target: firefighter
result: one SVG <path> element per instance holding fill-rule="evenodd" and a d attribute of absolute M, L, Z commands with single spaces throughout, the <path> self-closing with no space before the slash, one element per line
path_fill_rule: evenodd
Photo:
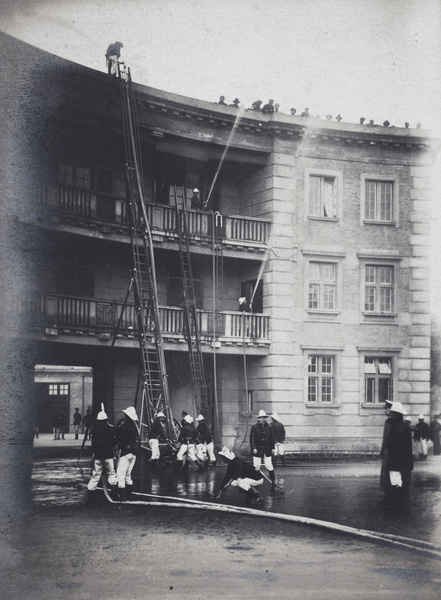
<path fill-rule="evenodd" d="M 107 64 L 108 74 L 113 76 L 117 76 L 118 72 L 118 67 L 117 69 L 118 61 L 120 57 L 120 52 L 122 47 L 123 49 L 123 44 L 120 42 L 116 42 L 109 45 L 105 55 Z"/>
<path fill-rule="evenodd" d="M 139 434 L 137 424 L 138 418 L 134 407 L 131 406 L 124 410 L 123 409 L 124 417 L 122 421 L 118 426 L 116 430 L 116 437 L 120 451 L 120 456 L 117 468 L 118 494 L 120 501 L 130 500 L 133 484 L 131 474 L 135 465 L 139 444 Z"/>
<path fill-rule="evenodd" d="M 198 458 L 204 461 L 208 461 L 209 466 L 216 466 L 216 458 L 214 452 L 214 445 L 212 432 L 207 422 L 202 414 L 199 414 L 196 420 L 198 423 L 197 429 L 198 441 L 200 442 L 197 446 Z"/>
<path fill-rule="evenodd" d="M 182 470 L 188 469 L 190 461 L 195 463 L 198 467 L 198 471 L 205 470 L 202 461 L 197 456 L 197 452 L 196 448 L 197 444 L 197 432 L 194 423 L 194 419 L 188 413 L 183 417 L 182 426 L 178 440 L 181 444 L 176 459 L 178 463 L 181 463 Z"/>
<path fill-rule="evenodd" d="M 275 481 L 274 466 L 272 460 L 272 454 L 275 447 L 275 441 L 274 432 L 267 421 L 268 416 L 264 410 L 260 410 L 258 414 L 258 422 L 252 426 L 250 434 L 250 444 L 253 457 L 253 464 L 255 469 L 260 471 L 262 458 L 269 473 L 273 489 L 275 486 Z"/>
<path fill-rule="evenodd" d="M 152 454 L 151 455 L 151 459 L 152 467 L 155 468 L 158 466 L 158 462 L 160 458 L 160 449 L 159 444 L 167 442 L 167 434 L 165 426 L 166 418 L 163 412 L 159 411 L 153 423 L 150 431 L 149 442 Z"/>
<path fill-rule="evenodd" d="M 229 486 L 238 487 L 239 491 L 245 494 L 245 501 L 254 504 L 262 500 L 262 497 L 256 487 L 262 485 L 263 481 L 262 474 L 250 464 L 235 455 L 228 447 L 224 447 L 219 453 L 223 460 L 227 465 L 227 471 L 220 485 L 219 491 L 214 500 L 220 499 L 222 492 L 226 490 Z"/>
<path fill-rule="evenodd" d="M 104 409 L 104 405 L 101 403 L 101 410 L 98 414 L 94 425 L 92 437 L 93 463 L 93 470 L 92 475 L 87 485 L 88 493 L 88 502 L 93 502 L 94 494 L 104 470 L 107 475 L 107 481 L 110 487 L 112 493 L 116 488 L 117 481 L 114 463 L 114 447 L 116 443 L 115 432 L 115 427 L 108 422 L 108 417 Z"/>

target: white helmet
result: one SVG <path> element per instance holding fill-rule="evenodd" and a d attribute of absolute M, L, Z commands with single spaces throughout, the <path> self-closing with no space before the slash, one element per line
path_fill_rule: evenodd
<path fill-rule="evenodd" d="M 163 412 L 161 410 L 159 413 L 158 411 L 157 418 L 163 417 L 161 418 L 165 418 L 165 416 Z"/>
<path fill-rule="evenodd" d="M 219 451 L 219 455 L 223 456 L 229 460 L 233 460 L 235 457 L 235 456 L 234 452 L 227 447 L 223 447 L 221 451 Z"/>
<path fill-rule="evenodd" d="M 130 419 L 131 419 L 134 421 L 138 421 L 138 419 L 135 408 L 131 406 L 121 412 L 125 413 Z"/>
<path fill-rule="evenodd" d="M 187 423 L 191 424 L 193 421 L 193 417 L 188 414 L 186 415 L 185 415 L 184 419 Z"/>
<path fill-rule="evenodd" d="M 193 193 L 199 193 L 199 189 L 198 188 L 194 188 L 193 191 Z"/>
<path fill-rule="evenodd" d="M 200 414 L 196 417 L 196 421 L 200 421 L 205 419 L 202 414 Z"/>
<path fill-rule="evenodd" d="M 107 420 L 108 418 L 108 417 L 104 409 L 104 405 L 105 404 L 101 403 L 101 410 L 98 414 L 96 418 L 98 420 Z"/>

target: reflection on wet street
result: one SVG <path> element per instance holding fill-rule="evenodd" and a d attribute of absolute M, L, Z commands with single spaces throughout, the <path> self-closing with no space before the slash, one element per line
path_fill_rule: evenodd
<path fill-rule="evenodd" d="M 253 507 L 265 512 L 288 514 L 326 521 L 356 528 L 409 537 L 438 544 L 441 537 L 441 457 L 429 457 L 427 462 L 416 462 L 412 478 L 412 485 L 409 509 L 400 511 L 385 507 L 381 502 L 382 495 L 378 488 L 380 465 L 379 461 L 308 463 L 304 462 L 276 470 L 277 487 L 273 491 L 266 480 L 260 489 L 264 498 L 263 502 Z M 34 503 L 38 506 L 63 506 L 85 504 L 85 486 L 91 474 L 91 458 L 51 458 L 37 457 L 34 462 L 32 484 Z M 198 473 L 191 465 L 188 472 L 182 472 L 170 467 L 151 472 L 148 461 L 139 458 L 134 473 L 135 490 L 143 493 L 212 502 L 225 471 L 223 465 Z M 235 488 L 230 487 L 222 496 L 222 503 L 234 506 L 244 506 L 242 497 Z"/>

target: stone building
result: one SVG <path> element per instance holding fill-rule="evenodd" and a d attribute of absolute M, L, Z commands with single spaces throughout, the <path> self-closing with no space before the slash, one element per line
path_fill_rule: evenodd
<path fill-rule="evenodd" d="M 186 188 L 193 270 L 205 368 L 217 441 L 245 448 L 250 427 L 259 409 L 278 413 L 287 430 L 286 450 L 297 453 L 378 453 L 384 418 L 384 399 L 401 400 L 414 416 L 430 408 L 429 213 L 433 144 L 429 132 L 420 128 L 390 127 L 321 120 L 281 113 L 267 114 L 181 96 L 135 83 L 147 210 L 154 241 L 165 354 L 173 414 L 180 420 L 181 410 L 195 411 L 183 326 L 182 289 L 177 238 L 174 185 Z M 108 414 L 117 422 L 123 408 L 134 402 L 138 382 L 139 354 L 131 282 L 132 258 L 125 200 L 124 155 L 119 79 L 19 44 L 28 64 L 23 70 L 26 94 L 15 115 L 20 126 L 18 166 L 22 175 L 20 198 L 15 197 L 8 217 L 21 242 L 19 260 L 23 268 L 6 299 L 6 320 L 10 337 L 31 342 L 34 364 L 93 368 L 93 394 L 89 400 L 95 411 L 104 400 Z M 205 210 L 191 209 L 190 201 L 194 187 L 208 203 Z M 239 296 L 252 302 L 252 313 L 239 311 Z M 221 250 L 214 251 L 214 230 L 221 235 Z M 215 268 L 221 269 L 222 285 L 214 285 Z M 10 51 L 17 42 L 6 40 Z"/>

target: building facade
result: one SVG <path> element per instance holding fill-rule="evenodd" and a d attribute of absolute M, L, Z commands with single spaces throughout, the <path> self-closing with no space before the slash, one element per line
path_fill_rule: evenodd
<path fill-rule="evenodd" d="M 154 242 L 160 308 L 172 412 L 178 420 L 183 409 L 196 416 L 184 333 L 182 281 L 176 230 L 175 185 L 186 190 L 194 283 L 212 420 L 218 442 L 246 450 L 249 431 L 259 409 L 277 412 L 287 431 L 286 450 L 296 453 L 377 453 L 381 443 L 385 399 L 402 401 L 413 416 L 430 411 L 429 219 L 433 151 L 428 130 L 345 123 L 276 113 L 269 115 L 194 99 L 135 84 L 147 211 Z M 93 411 L 103 402 L 115 422 L 125 407 L 134 403 L 138 387 L 139 351 L 131 277 L 132 259 L 126 203 L 124 146 L 119 79 L 41 53 L 26 109 L 32 115 L 32 169 L 28 175 L 22 214 L 14 215 L 25 235 L 38 235 L 38 268 L 6 302 L 9 323 L 18 313 L 24 321 L 18 337 L 32 341 L 38 365 L 93 368 Z M 205 210 L 190 208 L 194 187 L 208 203 Z M 239 296 L 252 303 L 252 312 L 240 311 Z"/>

